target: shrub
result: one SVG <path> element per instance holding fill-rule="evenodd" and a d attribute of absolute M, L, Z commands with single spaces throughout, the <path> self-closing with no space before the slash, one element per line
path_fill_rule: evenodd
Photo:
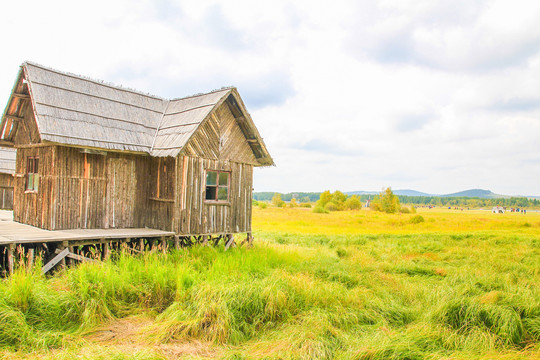
<path fill-rule="evenodd" d="M 409 208 L 404 206 L 405 207 L 401 207 L 400 212 L 404 214 L 407 214 L 411 213 L 411 212 Z"/>
<path fill-rule="evenodd" d="M 289 205 L 291 208 L 298 207 L 299 205 L 296 199 L 294 198 L 293 197 L 289 203 Z"/>
<path fill-rule="evenodd" d="M 326 210 L 324 210 L 326 209 L 319 205 L 316 205 L 313 209 L 312 211 L 315 213 L 326 213 L 326 214 L 330 212 Z"/>
<path fill-rule="evenodd" d="M 350 210 L 356 210 L 361 208 L 361 203 L 360 199 L 358 195 L 352 195 L 351 197 L 347 198 L 347 200 L 345 202 L 345 207 Z"/>
<path fill-rule="evenodd" d="M 272 204 L 277 207 L 282 207 L 286 204 L 285 203 L 281 198 L 281 195 L 279 193 L 275 193 L 272 199 Z"/>
<path fill-rule="evenodd" d="M 333 202 L 328 202 L 324 207 L 325 210 L 328 211 L 335 211 L 339 210 L 338 205 Z"/>
<path fill-rule="evenodd" d="M 300 206 L 300 207 L 305 208 L 310 208 L 313 206 L 309 203 L 302 203 Z"/>
<path fill-rule="evenodd" d="M 261 201 L 257 203 L 259 204 L 258 205 L 260 209 L 266 209 L 268 205 L 266 202 L 262 201 Z"/>
<path fill-rule="evenodd" d="M 412 217 L 411 217 L 409 221 L 412 224 L 416 224 L 420 223 L 425 222 L 425 219 L 420 215 L 416 215 Z"/>

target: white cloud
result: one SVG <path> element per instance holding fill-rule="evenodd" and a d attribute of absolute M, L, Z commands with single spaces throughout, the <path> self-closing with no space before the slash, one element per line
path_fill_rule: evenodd
<path fill-rule="evenodd" d="M 412 0 L 356 1 L 338 0 L 329 5 L 323 2 L 277 0 L 270 2 L 230 1 L 99 1 L 85 2 L 55 1 L 27 1 L 22 5 L 7 1 L 0 5 L 2 14 L 11 14 L 0 25 L 4 46 L 10 52 L 0 60 L 0 93 L 6 100 L 21 62 L 26 59 L 59 69 L 97 78 L 167 97 L 178 97 L 230 85 L 238 87 L 277 164 L 276 168 L 262 169 L 255 171 L 255 189 L 261 191 L 315 191 L 327 189 L 371 190 L 390 185 L 394 188 L 411 188 L 434 193 L 446 193 L 474 187 L 487 188 L 499 193 L 520 194 L 537 194 L 540 158 L 536 149 L 540 125 L 540 30 L 537 24 L 540 6 L 529 1 L 452 1 Z"/>

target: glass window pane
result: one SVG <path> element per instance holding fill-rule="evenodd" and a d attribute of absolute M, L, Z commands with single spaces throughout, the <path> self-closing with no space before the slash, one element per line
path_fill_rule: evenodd
<path fill-rule="evenodd" d="M 37 192 L 38 191 L 39 177 L 37 174 L 34 174 L 33 187 L 34 185 L 33 190 Z"/>
<path fill-rule="evenodd" d="M 34 180 L 33 174 L 28 174 L 27 179 L 27 190 L 32 190 L 33 188 L 33 178 Z"/>
<path fill-rule="evenodd" d="M 32 172 L 37 173 L 38 173 L 38 163 L 39 159 L 37 158 L 35 158 L 34 161 L 34 165 L 33 169 L 34 171 Z"/>
<path fill-rule="evenodd" d="M 228 200 L 228 187 L 221 187 L 220 185 L 218 192 L 218 200 Z"/>
<path fill-rule="evenodd" d="M 217 185 L 217 172 L 209 171 L 208 170 L 206 177 L 206 185 Z"/>
<path fill-rule="evenodd" d="M 27 160 L 27 173 L 32 173 L 33 171 L 33 159 L 29 158 Z"/>
<path fill-rule="evenodd" d="M 213 186 L 207 186 L 206 188 L 206 192 L 205 199 L 208 200 L 216 200 L 216 195 L 217 187 Z"/>
<path fill-rule="evenodd" d="M 229 173 L 225 172 L 221 172 L 223 173 L 219 173 L 219 184 L 220 186 L 224 185 L 227 186 L 228 184 Z"/>

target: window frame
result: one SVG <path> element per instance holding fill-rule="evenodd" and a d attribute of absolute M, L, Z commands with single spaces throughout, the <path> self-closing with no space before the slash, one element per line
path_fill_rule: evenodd
<path fill-rule="evenodd" d="M 37 193 L 39 189 L 39 156 L 26 156 L 26 176 L 25 193 Z"/>
<path fill-rule="evenodd" d="M 206 169 L 205 172 L 203 185 L 204 192 L 203 194 L 204 202 L 210 204 L 230 204 L 231 175 L 231 171 L 223 170 Z M 212 172 L 216 173 L 216 185 L 207 185 L 207 179 L 208 173 Z M 219 188 L 227 188 L 227 200 L 219 200 Z M 208 187 L 212 187 L 216 189 L 215 192 L 215 199 L 207 199 Z M 222 173 L 227 173 L 227 185 L 219 185 L 219 178 Z"/>

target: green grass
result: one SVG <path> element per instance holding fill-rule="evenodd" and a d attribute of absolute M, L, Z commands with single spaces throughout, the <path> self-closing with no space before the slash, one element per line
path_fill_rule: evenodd
<path fill-rule="evenodd" d="M 534 359 L 540 356 L 540 234 L 529 227 L 523 232 L 495 230 L 392 234 L 333 233 L 313 234 L 308 231 L 277 230 L 255 232 L 256 244 L 252 249 L 235 248 L 225 252 L 223 248 L 197 247 L 164 255 L 156 253 L 135 257 L 120 254 L 114 261 L 77 266 L 46 279 L 37 271 L 27 272 L 22 269 L 0 283 L 0 357 L 66 359 L 78 356 L 85 359 L 162 359 L 182 357 L 193 358 L 252 359 Z M 112 326 L 120 319 L 142 319 L 149 319 L 129 335 L 129 339 L 97 340 L 92 335 L 96 330 Z M 186 344 L 198 344 L 196 350 L 182 350 Z"/>

